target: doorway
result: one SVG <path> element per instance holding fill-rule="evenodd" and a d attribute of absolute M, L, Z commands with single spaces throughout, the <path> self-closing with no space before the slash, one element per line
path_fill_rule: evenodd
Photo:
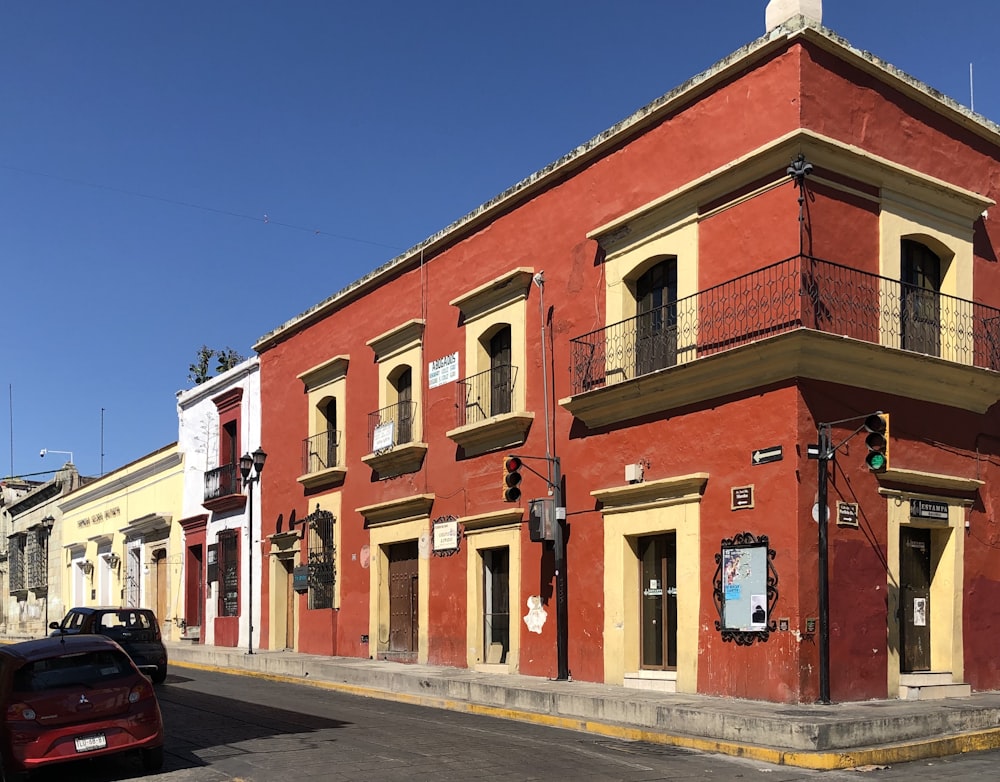
<path fill-rule="evenodd" d="M 676 532 L 638 538 L 638 548 L 640 581 L 639 586 L 640 606 L 640 668 L 644 670 L 676 670 L 677 662 L 677 579 Z"/>
<path fill-rule="evenodd" d="M 902 526 L 900 530 L 900 659 L 901 673 L 931 671 L 931 586 L 932 578 L 931 555 L 931 529 Z"/>
<path fill-rule="evenodd" d="M 419 565 L 417 541 L 409 541 L 388 546 L 389 598 L 389 641 L 388 652 L 394 655 L 407 657 L 416 655 L 418 648 L 419 627 L 418 570 Z"/>
<path fill-rule="evenodd" d="M 296 623 L 295 606 L 297 594 L 294 589 L 294 560 L 286 559 L 280 561 L 284 573 L 285 609 L 285 625 L 284 648 L 290 650 L 295 650 Z"/>
<path fill-rule="evenodd" d="M 506 664 L 510 646 L 510 606 L 509 589 L 510 561 L 509 548 L 503 547 L 482 550 L 483 574 L 483 619 L 485 662 L 489 664 Z"/>

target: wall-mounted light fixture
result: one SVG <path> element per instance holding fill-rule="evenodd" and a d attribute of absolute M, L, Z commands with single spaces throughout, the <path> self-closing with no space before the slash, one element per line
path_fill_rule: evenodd
<path fill-rule="evenodd" d="M 121 560 L 120 556 L 116 553 L 109 553 L 104 555 L 109 567 L 113 569 L 117 569 L 120 564 Z"/>
<path fill-rule="evenodd" d="M 84 574 L 88 576 L 92 575 L 94 567 L 92 562 L 88 560 L 84 560 L 78 563 Z"/>

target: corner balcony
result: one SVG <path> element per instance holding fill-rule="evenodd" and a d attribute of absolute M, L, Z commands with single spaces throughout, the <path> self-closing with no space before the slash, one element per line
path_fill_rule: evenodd
<path fill-rule="evenodd" d="M 416 472 L 422 465 L 427 449 L 427 444 L 419 441 L 419 421 L 416 416 L 416 403 L 412 401 L 402 401 L 369 413 L 369 430 L 368 434 L 371 452 L 362 458 L 363 462 L 376 472 L 380 478 L 394 477 L 406 473 Z"/>
<path fill-rule="evenodd" d="M 456 382 L 456 427 L 445 434 L 463 449 L 465 456 L 472 456 L 500 449 L 518 446 L 524 443 L 534 417 L 533 413 L 515 409 L 515 401 L 524 395 L 518 387 L 517 367 L 510 365 L 499 365 Z"/>
<path fill-rule="evenodd" d="M 329 484 L 342 483 L 346 477 L 347 467 L 341 464 L 338 455 L 340 437 L 337 431 L 324 431 L 304 439 L 302 445 L 302 473 L 296 480 L 305 487 L 310 489 Z"/>
<path fill-rule="evenodd" d="M 880 391 L 981 413 L 1000 399 L 1000 310 L 811 257 L 795 256 L 700 292 L 652 312 L 599 329 L 571 340 L 571 395 L 559 403 L 589 427 L 595 428 L 795 378 L 807 378 Z"/>
<path fill-rule="evenodd" d="M 242 491 L 242 482 L 238 464 L 226 464 L 204 472 L 204 493 L 203 506 L 207 509 L 214 512 L 224 512 L 244 508 L 246 499 Z"/>

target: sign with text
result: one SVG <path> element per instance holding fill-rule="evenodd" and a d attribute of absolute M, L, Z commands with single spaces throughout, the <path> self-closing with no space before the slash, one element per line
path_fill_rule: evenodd
<path fill-rule="evenodd" d="M 754 508 L 754 485 L 750 485 L 731 488 L 731 510 L 744 509 L 750 509 Z"/>
<path fill-rule="evenodd" d="M 428 366 L 428 388 L 434 388 L 458 380 L 458 363 L 459 355 L 456 351 L 455 353 L 443 357 L 430 362 Z"/>
<path fill-rule="evenodd" d="M 942 520 L 948 520 L 949 514 L 949 508 L 948 503 L 928 500 L 910 499 L 910 516 L 920 518 Z"/>

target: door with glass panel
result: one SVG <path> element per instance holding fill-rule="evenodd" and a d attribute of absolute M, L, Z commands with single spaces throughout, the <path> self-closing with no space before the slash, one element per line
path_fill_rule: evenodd
<path fill-rule="evenodd" d="M 640 579 L 639 589 L 640 609 L 640 668 L 646 670 L 675 670 L 677 663 L 677 592 L 676 569 L 676 533 L 670 532 L 638 539 L 638 548 Z"/>

